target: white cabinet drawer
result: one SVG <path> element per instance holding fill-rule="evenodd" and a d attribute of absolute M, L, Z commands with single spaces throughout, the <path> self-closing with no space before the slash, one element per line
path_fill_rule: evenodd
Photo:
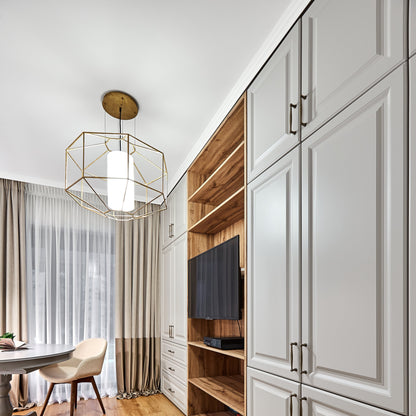
<path fill-rule="evenodd" d="M 162 354 L 167 357 L 175 361 L 184 364 L 185 366 L 187 361 L 186 352 L 186 347 L 162 340 Z"/>
<path fill-rule="evenodd" d="M 169 376 L 166 372 L 162 371 L 161 385 L 162 391 L 173 403 L 185 413 L 186 413 L 187 396 L 185 387 L 183 386 L 173 378 Z"/>
<path fill-rule="evenodd" d="M 164 371 L 171 376 L 175 377 L 176 378 L 182 383 L 186 383 L 187 377 L 186 371 L 186 367 L 182 364 L 180 364 L 164 356 L 162 359 L 162 370 Z"/>

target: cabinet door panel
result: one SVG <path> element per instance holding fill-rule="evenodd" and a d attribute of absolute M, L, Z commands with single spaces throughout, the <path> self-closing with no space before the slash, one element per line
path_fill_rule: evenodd
<path fill-rule="evenodd" d="M 406 222 L 405 214 L 406 132 L 404 128 L 405 97 L 404 90 L 404 65 L 396 70 L 366 94 L 332 120 L 302 144 L 302 217 L 303 225 L 302 324 L 303 342 L 307 343 L 309 353 L 305 353 L 307 374 L 304 378 L 305 383 L 340 394 L 400 412 L 405 411 L 406 371 L 405 353 L 406 304 L 404 295 L 406 288 L 405 260 Z"/>
<path fill-rule="evenodd" d="M 179 182 L 173 191 L 174 193 L 175 202 L 173 223 L 174 224 L 173 229 L 174 238 L 177 238 L 187 230 L 187 176 L 185 175 Z"/>
<path fill-rule="evenodd" d="M 396 414 L 355 401 L 338 396 L 321 390 L 306 386 L 302 386 L 302 396 L 304 399 L 301 404 L 302 406 L 302 411 L 305 416 L 393 416 Z"/>
<path fill-rule="evenodd" d="M 295 380 L 299 380 L 299 372 L 291 371 L 290 358 L 290 343 L 299 341 L 299 155 L 300 149 L 296 148 L 252 182 L 248 188 L 248 296 L 248 365 L 252 367 Z M 298 366 L 298 349 L 294 347 L 294 367 Z"/>
<path fill-rule="evenodd" d="M 416 52 L 416 0 L 410 0 L 410 4 L 409 25 L 409 40 L 410 42 L 409 47 L 410 55 L 414 55 Z"/>
<path fill-rule="evenodd" d="M 409 171 L 409 187 L 410 191 L 409 202 L 409 296 L 409 367 L 410 371 L 409 375 L 410 389 L 410 416 L 416 416 L 416 55 L 410 61 L 410 107 L 409 111 L 410 117 L 410 123 L 409 158 L 410 162 Z"/>
<path fill-rule="evenodd" d="M 174 287 L 173 312 L 174 316 L 173 320 L 174 324 L 174 340 L 186 345 L 187 337 L 187 234 L 183 234 L 174 244 L 174 257 L 175 255 L 174 264 L 174 278 L 173 283 Z"/>
<path fill-rule="evenodd" d="M 162 212 L 161 229 L 162 243 L 162 247 L 166 247 L 171 241 L 169 230 L 169 227 L 171 223 L 171 204 L 172 200 L 169 196 L 167 199 L 167 209 Z"/>
<path fill-rule="evenodd" d="M 291 416 L 298 413 L 298 409 L 299 383 L 294 382 L 253 369 L 249 368 L 247 370 L 247 412 L 248 416 L 272 415 L 287 416 Z M 292 413 L 290 410 L 292 405 Z"/>
<path fill-rule="evenodd" d="M 292 134 L 291 129 L 298 131 L 297 109 L 292 109 L 293 121 L 290 127 L 290 104 L 297 104 L 299 92 L 299 60 L 300 24 L 298 23 L 292 30 L 254 81 L 247 92 L 248 106 L 247 132 L 248 136 L 248 178 L 249 182 L 298 143 L 298 133 Z"/>
<path fill-rule="evenodd" d="M 162 327 L 162 338 L 170 338 L 169 326 L 173 324 L 172 320 L 171 301 L 172 295 L 171 293 L 172 289 L 171 280 L 172 276 L 173 258 L 173 250 L 171 246 L 162 251 L 162 270 L 161 293 L 161 305 Z"/>
<path fill-rule="evenodd" d="M 405 46 L 404 24 L 406 12 L 405 0 L 320 0 L 313 3 L 302 18 L 302 94 L 307 97 L 303 102 L 303 122 L 307 122 L 307 126 L 302 129 L 302 140 L 308 136 L 333 115 L 362 93 L 373 83 L 406 57 Z"/>

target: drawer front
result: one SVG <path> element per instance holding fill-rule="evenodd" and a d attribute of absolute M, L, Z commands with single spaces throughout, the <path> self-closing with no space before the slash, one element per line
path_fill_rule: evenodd
<path fill-rule="evenodd" d="M 186 413 L 186 407 L 187 399 L 186 390 L 184 386 L 183 386 L 173 378 L 168 375 L 165 371 L 162 371 L 162 377 L 161 381 L 162 385 L 162 391 L 168 399 L 172 401 L 177 407 L 185 413 Z"/>
<path fill-rule="evenodd" d="M 180 364 L 164 356 L 162 359 L 162 370 L 164 371 L 171 376 L 176 378 L 177 379 L 182 383 L 186 383 L 187 377 L 186 371 L 186 367 L 182 364 Z"/>
<path fill-rule="evenodd" d="M 172 343 L 168 342 L 162 340 L 162 354 L 166 357 L 170 358 L 170 359 L 175 361 L 181 363 L 186 366 L 187 359 L 186 358 L 186 347 Z"/>

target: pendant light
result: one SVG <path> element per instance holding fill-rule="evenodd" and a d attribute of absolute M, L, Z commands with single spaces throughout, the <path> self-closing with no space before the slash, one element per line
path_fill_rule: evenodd
<path fill-rule="evenodd" d="M 166 209 L 167 169 L 164 154 L 157 149 L 129 134 L 122 132 L 122 120 L 129 120 L 135 118 L 138 113 L 138 105 L 135 99 L 128 94 L 118 91 L 110 91 L 103 96 L 102 103 L 105 112 L 119 120 L 119 133 L 109 133 L 82 132 L 66 150 L 65 190 L 80 206 L 112 219 L 122 221 L 137 219 L 145 217 L 155 212 Z"/>

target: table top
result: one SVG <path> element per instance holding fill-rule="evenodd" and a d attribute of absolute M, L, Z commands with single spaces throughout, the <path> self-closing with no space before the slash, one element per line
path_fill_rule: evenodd
<path fill-rule="evenodd" d="M 69 359 L 75 348 L 71 345 L 57 344 L 28 344 L 25 349 L 11 350 L 8 351 L 0 350 L 0 374 L 22 374 L 30 372 L 47 365 L 55 363 Z"/>

